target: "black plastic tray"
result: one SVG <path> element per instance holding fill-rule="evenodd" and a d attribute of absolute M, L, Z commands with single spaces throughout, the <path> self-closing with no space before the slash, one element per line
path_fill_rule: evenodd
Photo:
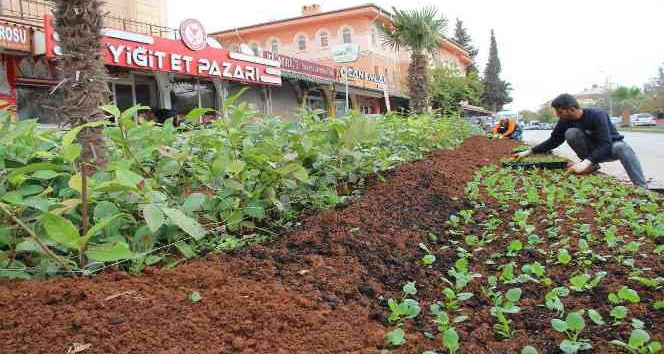
<path fill-rule="evenodd" d="M 553 170 L 566 169 L 569 163 L 565 161 L 559 162 L 520 162 L 514 161 L 516 162 L 503 162 L 502 164 L 503 168 L 526 169 L 540 169 Z"/>

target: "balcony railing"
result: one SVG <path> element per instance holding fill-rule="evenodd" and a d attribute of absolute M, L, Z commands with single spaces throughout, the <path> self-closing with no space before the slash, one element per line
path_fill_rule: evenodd
<path fill-rule="evenodd" d="M 43 20 L 44 15 L 51 14 L 55 4 L 51 1 L 37 0 L 0 0 L 0 18 L 12 18 L 32 23 L 39 26 Z M 163 26 L 127 19 L 107 15 L 103 16 L 104 22 L 104 27 L 109 28 L 118 29 L 136 33 L 171 39 L 178 39 L 179 31 L 175 29 Z"/>

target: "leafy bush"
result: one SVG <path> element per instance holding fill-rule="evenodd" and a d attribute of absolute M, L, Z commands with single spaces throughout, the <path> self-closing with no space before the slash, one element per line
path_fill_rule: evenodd
<path fill-rule="evenodd" d="M 371 119 L 357 114 L 324 121 L 305 115 L 295 122 L 285 122 L 275 118 L 261 120 L 244 104 L 236 106 L 232 97 L 227 102 L 223 117 L 206 126 L 193 125 L 208 110 L 196 109 L 189 114 L 189 125 L 177 128 L 169 120 L 163 126 L 134 117 L 141 108 L 136 106 L 122 113 L 114 106 L 102 107 L 116 123 L 102 123 L 112 159 L 108 167 L 85 179 L 91 216 L 85 221 L 82 212 L 84 185 L 77 162 L 82 147 L 75 141 L 80 128 L 67 132 L 40 129 L 35 121 L 11 122 L 6 114 L 0 119 L 0 205 L 4 219 L 0 219 L 0 270 L 0 277 L 29 278 L 35 275 L 51 275 L 64 270 L 86 273 L 98 269 L 106 263 L 130 259 L 128 269 L 137 273 L 146 265 L 162 264 L 172 265 L 205 251 L 234 249 L 264 239 L 285 226 L 304 209 L 325 209 L 341 201 L 350 193 L 350 186 L 360 185 L 363 178 L 421 157 L 433 150 L 453 147 L 474 133 L 472 127 L 458 119 L 435 116 L 388 116 Z"/>

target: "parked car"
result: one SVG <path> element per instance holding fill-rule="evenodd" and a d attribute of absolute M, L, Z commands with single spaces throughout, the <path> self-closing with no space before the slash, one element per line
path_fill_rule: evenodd
<path fill-rule="evenodd" d="M 641 114 L 636 114 L 631 116 L 631 122 L 633 126 L 655 126 L 658 124 L 654 115 L 650 113 L 639 113 Z"/>
<path fill-rule="evenodd" d="M 541 129 L 544 130 L 553 130 L 555 128 L 556 124 L 554 123 L 542 123 L 540 126 Z"/>
<path fill-rule="evenodd" d="M 537 130 L 541 129 L 540 124 L 541 126 L 541 123 L 537 121 L 532 121 L 525 124 L 526 125 L 522 128 L 525 130 Z"/>
<path fill-rule="evenodd" d="M 617 127 L 620 126 L 622 121 L 622 117 L 610 117 L 610 121 L 614 124 L 613 125 Z"/>

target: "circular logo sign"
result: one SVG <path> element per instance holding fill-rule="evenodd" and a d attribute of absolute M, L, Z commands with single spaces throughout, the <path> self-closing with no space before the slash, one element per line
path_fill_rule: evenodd
<path fill-rule="evenodd" d="M 207 45 L 207 34 L 202 24 L 198 20 L 192 19 L 187 19 L 182 22 L 180 28 L 180 33 L 183 41 L 186 46 L 190 49 L 195 51 L 199 51 L 205 49 Z"/>

